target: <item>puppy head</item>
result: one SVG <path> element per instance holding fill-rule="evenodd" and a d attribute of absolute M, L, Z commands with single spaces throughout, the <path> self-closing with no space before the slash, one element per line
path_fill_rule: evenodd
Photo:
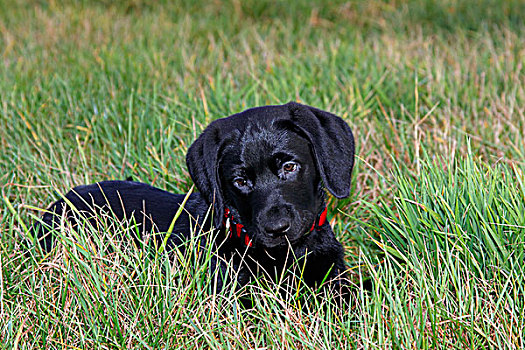
<path fill-rule="evenodd" d="M 221 226 L 224 208 L 228 207 L 237 221 L 243 224 L 254 244 L 268 248 L 293 244 L 308 232 L 324 204 L 323 185 L 335 196 L 340 198 L 348 196 L 354 159 L 354 141 L 349 127 L 342 119 L 330 113 L 292 102 L 285 105 L 254 108 L 229 117 L 217 120 L 210 124 L 190 148 L 187 155 L 187 163 L 190 174 L 200 192 L 215 207 L 215 226 Z"/>

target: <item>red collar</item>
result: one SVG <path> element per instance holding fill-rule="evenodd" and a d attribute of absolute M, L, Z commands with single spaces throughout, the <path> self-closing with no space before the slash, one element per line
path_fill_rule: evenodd
<path fill-rule="evenodd" d="M 226 229 L 229 221 L 229 238 L 232 238 L 235 234 L 237 238 L 242 238 L 246 246 L 251 247 L 253 246 L 252 241 L 244 227 L 241 223 L 236 223 L 231 212 L 229 208 L 225 208 L 223 220 L 223 225 Z M 327 207 L 325 206 L 321 213 L 317 217 L 315 221 L 309 231 L 309 233 L 322 226 L 326 223 L 327 211 Z"/>

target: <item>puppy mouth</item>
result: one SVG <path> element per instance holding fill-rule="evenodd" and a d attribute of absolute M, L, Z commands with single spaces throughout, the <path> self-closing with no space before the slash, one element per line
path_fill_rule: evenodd
<path fill-rule="evenodd" d="M 299 229 L 294 229 L 293 227 L 289 227 L 286 231 L 279 234 L 264 232 L 262 234 L 262 239 L 260 240 L 260 244 L 268 248 L 272 248 L 291 245 L 292 246 L 298 241 L 309 234 L 311 225 L 309 224 L 302 224 Z"/>
<path fill-rule="evenodd" d="M 283 230 L 278 233 L 270 232 L 266 232 L 266 236 L 267 236 L 272 239 L 277 239 L 288 236 L 288 234 L 290 231 L 291 227 L 289 226 L 284 230 Z"/>
<path fill-rule="evenodd" d="M 269 237 L 266 237 L 260 241 L 261 245 L 266 248 L 273 248 L 284 247 L 289 245 L 293 245 L 294 241 L 290 240 L 288 236 L 281 236 L 273 238 Z"/>
<path fill-rule="evenodd" d="M 309 211 L 303 211 L 301 217 L 293 218 L 286 229 L 275 231 L 274 232 L 265 230 L 261 224 L 257 224 L 247 231 L 254 232 L 253 236 L 255 244 L 264 248 L 279 248 L 291 246 L 295 246 L 301 239 L 308 236 L 312 230 L 312 224 L 315 224 L 315 214 Z"/>

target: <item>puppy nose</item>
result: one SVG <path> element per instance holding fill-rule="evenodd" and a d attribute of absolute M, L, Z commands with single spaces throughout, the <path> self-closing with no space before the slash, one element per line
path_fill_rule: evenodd
<path fill-rule="evenodd" d="M 281 236 L 285 234 L 286 234 L 290 227 L 290 223 L 288 219 L 283 219 L 273 222 L 269 222 L 264 225 L 264 228 L 267 233 L 269 233 L 274 236 Z"/>

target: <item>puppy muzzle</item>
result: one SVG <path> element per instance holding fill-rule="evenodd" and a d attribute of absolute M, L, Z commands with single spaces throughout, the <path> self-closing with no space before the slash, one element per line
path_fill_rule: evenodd
<path fill-rule="evenodd" d="M 253 248 L 253 239 L 243 225 L 234 218 L 230 208 L 224 208 L 223 226 L 227 233 L 229 239 L 237 239 L 244 243 L 246 247 Z M 288 241 L 288 233 L 291 229 L 291 220 L 288 218 L 284 218 L 263 226 L 266 236 L 272 240 L 276 240 L 286 242 Z M 309 234 L 315 230 L 320 228 L 327 223 L 327 207 L 324 208 L 317 216 L 308 232 L 299 235 L 296 239 L 302 236 Z"/>

